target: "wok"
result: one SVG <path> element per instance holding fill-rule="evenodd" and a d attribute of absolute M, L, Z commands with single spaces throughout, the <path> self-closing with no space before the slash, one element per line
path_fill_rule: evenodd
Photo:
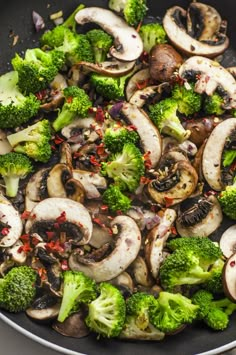
<path fill-rule="evenodd" d="M 89 355 L 102 354 L 124 355 L 129 354 L 143 355 L 144 353 L 162 355 L 172 354 L 179 355 L 191 355 L 203 353 L 208 355 L 221 353 L 236 347 L 236 315 L 231 318 L 230 324 L 227 330 L 223 332 L 214 332 L 202 325 L 200 326 L 188 327 L 183 331 L 178 334 L 166 337 L 164 341 L 158 342 L 108 340 L 102 339 L 98 340 L 92 335 L 86 338 L 78 339 L 63 337 L 46 325 L 39 325 L 33 322 L 24 314 L 12 314 L 1 312 L 0 317 L 16 329 L 31 338 L 65 354 L 85 353 Z M 49 15 L 63 9 L 65 18 L 73 11 L 78 4 L 77 0 L 10 0 L 4 1 L 0 0 L 0 32 L 1 36 L 0 49 L 0 72 L 1 74 L 9 70 L 10 66 L 9 62 L 16 52 L 20 52 L 38 45 L 38 39 L 42 32 L 36 33 L 32 21 L 31 12 L 34 10 L 42 15 L 46 22 L 46 29 L 54 26 L 49 19 Z M 210 1 L 205 1 L 218 9 L 224 19 L 228 19 L 228 34 L 230 38 L 230 47 L 224 55 L 223 63 L 228 66 L 236 65 L 236 42 L 235 13 L 236 5 L 234 0 L 227 0 L 221 1 L 214 0 Z M 153 16 L 162 16 L 167 8 L 177 4 L 186 8 L 189 2 L 186 0 L 166 0 L 164 1 L 148 1 L 149 14 Z M 108 1 L 100 0 L 86 0 L 82 2 L 88 6 L 97 6 L 106 7 Z M 225 221 L 214 237 L 216 241 L 222 233 L 232 222 Z M 12 46 L 14 35 L 18 35 L 19 39 L 15 46 Z"/>

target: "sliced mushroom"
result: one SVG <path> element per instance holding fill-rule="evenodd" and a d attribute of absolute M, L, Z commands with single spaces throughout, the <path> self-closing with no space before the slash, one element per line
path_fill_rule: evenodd
<path fill-rule="evenodd" d="M 236 253 L 236 225 L 232 225 L 231 227 L 227 228 L 220 238 L 220 240 L 219 244 L 222 251 L 225 257 L 227 258 L 231 257 L 232 254 Z"/>
<path fill-rule="evenodd" d="M 80 338 L 84 337 L 88 335 L 90 331 L 86 325 L 85 320 L 86 313 L 82 310 L 78 310 L 80 311 L 69 316 L 65 321 L 61 322 L 57 321 L 58 322 L 53 323 L 52 328 L 56 331 L 61 335 L 75 338 Z"/>
<path fill-rule="evenodd" d="M 59 314 L 60 304 L 59 300 L 55 297 L 47 294 L 45 294 L 34 301 L 31 307 L 26 310 L 26 314 L 31 318 L 37 321 L 42 322 L 43 322 L 55 319 L 58 315 Z"/>
<path fill-rule="evenodd" d="M 61 164 L 65 164 L 68 167 L 69 171 L 72 171 L 73 166 L 72 161 L 72 156 L 71 147 L 69 143 L 65 142 L 63 142 L 60 147 L 60 157 L 61 155 L 60 162 Z"/>
<path fill-rule="evenodd" d="M 170 91 L 170 85 L 167 83 L 161 83 L 163 84 L 148 86 L 143 89 L 137 90 L 135 92 L 131 97 L 129 101 L 130 104 L 133 104 L 140 108 L 142 107 L 149 102 L 153 98 L 155 98 L 155 102 L 159 100 L 160 99 L 163 92 L 167 92 Z"/>
<path fill-rule="evenodd" d="M 43 230 L 48 230 L 48 226 L 53 227 L 61 215 L 64 214 L 66 219 L 60 226 L 69 234 L 72 239 L 78 238 L 77 244 L 82 245 L 88 243 L 91 237 L 92 233 L 92 223 L 91 218 L 87 210 L 81 203 L 65 198 L 49 198 L 40 202 L 35 206 L 31 212 L 30 216 L 26 223 L 25 228 L 26 233 L 32 233 L 41 228 L 41 234 Z"/>
<path fill-rule="evenodd" d="M 110 55 L 119 60 L 124 61 L 133 61 L 137 59 L 141 54 L 143 50 L 143 43 L 140 36 L 135 29 L 127 25 L 127 24 L 122 18 L 111 11 L 103 8 L 95 7 L 88 7 L 79 11 L 75 16 L 75 18 L 78 24 L 82 25 L 86 23 L 93 22 L 100 26 L 107 32 L 114 37 L 114 43 L 115 47 L 111 47 L 110 51 Z"/>
<path fill-rule="evenodd" d="M 72 253 L 69 259 L 69 265 L 72 270 L 77 271 L 82 271 L 88 276 L 92 278 L 97 282 L 106 281 L 114 278 L 124 271 L 134 261 L 137 256 L 141 246 L 141 238 L 140 231 L 136 224 L 130 217 L 126 216 L 117 216 L 112 220 L 111 225 L 112 228 L 118 228 L 118 234 L 116 237 L 116 243 L 114 248 L 112 252 L 104 259 L 102 261 L 96 262 L 91 261 L 90 259 L 82 258 L 74 253 Z"/>
<path fill-rule="evenodd" d="M 0 155 L 2 155 L 8 153 L 12 151 L 12 147 L 7 139 L 7 137 L 6 133 L 2 130 L 0 128 Z"/>
<path fill-rule="evenodd" d="M 149 68 L 145 68 L 138 71 L 134 74 L 129 79 L 126 86 L 125 92 L 127 101 L 131 100 L 130 99 L 138 89 L 139 87 L 147 84 L 150 80 L 150 75 Z"/>
<path fill-rule="evenodd" d="M 92 173 L 88 171 L 79 169 L 74 169 L 72 173 L 73 174 L 73 178 L 79 181 L 82 185 L 85 191 L 86 196 L 88 199 L 95 198 L 99 198 L 101 195 L 99 191 L 100 189 L 104 191 L 107 187 L 107 182 L 105 178 L 98 173 Z"/>
<path fill-rule="evenodd" d="M 159 172 L 159 177 L 148 184 L 148 191 L 153 200 L 162 205 L 167 206 L 174 205 L 186 199 L 193 193 L 196 188 L 198 180 L 198 176 L 195 170 L 189 162 L 183 160 L 177 162 L 170 167 L 166 175 L 166 168 L 164 172 Z"/>
<path fill-rule="evenodd" d="M 0 194 L 0 247 L 10 247 L 15 244 L 18 239 L 19 239 L 22 233 L 23 227 L 22 221 L 19 213 L 7 199 Z"/>
<path fill-rule="evenodd" d="M 149 232 L 145 241 L 145 259 L 149 267 L 150 272 L 155 279 L 157 278 L 160 266 L 163 260 L 163 249 L 168 238 L 171 232 L 171 227 L 175 220 L 176 216 L 176 212 L 171 209 L 166 209 L 162 218 L 159 225 L 156 226 Z"/>
<path fill-rule="evenodd" d="M 23 243 L 19 240 L 17 240 L 15 244 L 14 244 L 10 247 L 5 249 L 6 256 L 7 255 L 8 255 L 12 261 L 18 264 L 24 264 L 24 263 L 26 260 L 27 256 L 24 250 L 19 251 L 19 248 L 23 246 Z"/>
<path fill-rule="evenodd" d="M 83 61 L 76 64 L 76 68 L 77 67 L 86 72 L 94 72 L 98 73 L 112 77 L 117 77 L 122 76 L 127 74 L 134 68 L 135 62 L 136 61 L 126 62 L 121 62 L 117 60 L 112 60 L 114 61 L 106 61 L 98 64 L 98 63 L 83 62 Z"/>
<path fill-rule="evenodd" d="M 230 118 L 225 120 L 216 126 L 209 137 L 207 141 L 203 152 L 202 161 L 202 170 L 205 178 L 207 182 L 211 188 L 217 191 L 221 191 L 225 186 L 224 182 L 222 178 L 222 156 L 223 152 L 227 139 L 236 129 L 236 118 Z"/>
<path fill-rule="evenodd" d="M 229 257 L 224 266 L 222 278 L 223 278 L 223 285 L 226 296 L 234 302 L 236 302 L 236 252 Z"/>
<path fill-rule="evenodd" d="M 108 281 L 112 284 L 114 285 L 118 288 L 119 288 L 122 293 L 125 296 L 123 297 L 128 297 L 133 294 L 134 290 L 134 285 L 133 281 L 131 277 L 128 273 L 124 271 L 116 277 Z"/>
<path fill-rule="evenodd" d="M 218 201 L 216 197 L 211 195 L 206 198 L 202 197 L 190 208 L 186 210 L 177 218 L 176 223 L 176 228 L 181 237 L 196 237 L 194 236 L 206 237 L 213 233 L 221 224 L 223 219 L 221 208 Z"/>
<path fill-rule="evenodd" d="M 174 6 L 168 9 L 163 19 L 163 25 L 169 39 L 173 44 L 177 48 L 184 53 L 188 55 L 200 55 L 211 58 L 215 57 L 224 52 L 227 48 L 229 44 L 229 40 L 227 36 L 223 33 L 216 33 L 216 38 L 214 38 L 210 41 L 202 41 L 194 38 L 189 35 L 186 28 L 184 24 L 187 18 L 187 13 L 184 9 L 179 6 Z"/>
<path fill-rule="evenodd" d="M 45 168 L 38 170 L 36 173 L 31 176 L 26 186 L 25 205 L 25 210 L 30 211 L 34 208 L 35 205 L 43 199 L 48 197 L 47 186 L 47 179 L 50 169 L 51 168 Z"/>
<path fill-rule="evenodd" d="M 47 180 L 47 189 L 49 197 L 67 197 L 67 194 L 64 186 L 65 186 L 66 181 L 70 178 L 71 178 L 71 173 L 67 165 L 63 164 L 56 164 L 50 171 Z"/>
<path fill-rule="evenodd" d="M 63 104 L 64 100 L 63 89 L 65 89 L 67 86 L 66 80 L 64 76 L 63 75 L 58 73 L 50 84 L 50 88 L 48 102 L 41 104 L 40 107 L 43 111 L 50 112 L 55 110 Z"/>
<path fill-rule="evenodd" d="M 151 167 L 155 167 L 160 159 L 162 150 L 162 146 L 160 134 L 156 126 L 152 122 L 149 118 L 146 113 L 134 105 L 125 102 L 121 110 L 121 113 L 129 123 L 130 124 L 135 126 L 140 137 L 141 144 L 143 148 L 144 152 L 149 153 L 149 158 L 151 162 Z"/>
<path fill-rule="evenodd" d="M 182 158 L 177 160 L 188 160 L 187 157 L 187 156 L 192 157 L 196 155 L 197 153 L 197 149 L 196 145 L 192 142 L 193 141 L 187 140 L 182 143 L 179 143 L 175 138 L 171 137 L 165 137 L 162 139 L 163 147 L 163 154 L 164 156 L 167 152 L 169 153 L 173 151 L 176 151 L 180 153 L 184 153 L 185 154 L 181 154 Z"/>
<path fill-rule="evenodd" d="M 233 76 L 222 66 L 217 62 L 207 58 L 199 56 L 193 56 L 185 61 L 182 65 L 179 70 L 179 74 L 181 78 L 186 79 L 197 80 L 195 86 L 195 91 L 201 94 L 204 92 L 208 95 L 211 96 L 216 89 L 220 90 L 225 101 L 223 107 L 226 109 L 236 108 L 236 82 Z"/>
<path fill-rule="evenodd" d="M 150 287 L 154 285 L 154 281 L 151 275 L 146 262 L 143 257 L 139 256 L 138 256 L 131 265 L 130 267 L 132 271 L 133 276 L 136 284 L 139 285 L 147 287 Z"/>

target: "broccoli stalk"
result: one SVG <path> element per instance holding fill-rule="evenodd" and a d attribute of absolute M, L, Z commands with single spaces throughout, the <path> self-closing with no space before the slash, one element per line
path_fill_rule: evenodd
<path fill-rule="evenodd" d="M 76 32 L 76 24 L 77 24 L 75 19 L 75 15 L 81 10 L 85 8 L 85 5 L 81 4 L 79 4 L 76 8 L 67 18 L 63 23 L 61 26 L 63 26 L 72 30 L 75 32 Z"/>
<path fill-rule="evenodd" d="M 131 26 L 137 26 L 144 18 L 146 14 L 148 9 L 146 4 L 146 0 L 109 0 L 109 1 L 108 5 L 111 10 L 118 12 L 118 13 L 123 15 L 126 22 Z"/>
<path fill-rule="evenodd" d="M 34 298 L 36 294 L 36 289 L 35 284 L 37 276 L 36 272 L 30 267 L 26 266 L 19 266 L 11 269 L 0 281 L 0 307 L 10 312 L 17 313 L 26 310 L 30 305 Z"/>
<path fill-rule="evenodd" d="M 36 161 L 44 162 L 48 161 L 52 153 L 51 146 L 49 142 L 51 138 L 51 131 L 49 121 L 45 119 L 42 120 L 16 133 L 7 136 L 7 138 L 12 147 L 15 152 L 19 153 L 23 153 Z"/>
<path fill-rule="evenodd" d="M 103 138 L 104 143 L 106 150 L 107 148 L 110 152 L 114 153 L 122 151 L 123 147 L 126 143 L 131 143 L 136 144 L 139 138 L 139 137 L 138 133 L 134 130 L 129 128 L 130 127 L 121 126 L 116 124 L 106 129 Z"/>
<path fill-rule="evenodd" d="M 63 274 L 63 293 L 61 306 L 59 311 L 58 320 L 59 322 L 63 322 L 72 312 L 76 312 L 78 310 L 81 303 L 88 303 L 92 301 L 92 300 L 96 298 L 96 285 L 94 281 L 81 272 L 65 271 Z"/>
<path fill-rule="evenodd" d="M 125 320 L 126 309 L 125 305 L 125 301 L 120 291 L 115 287 L 108 283 L 104 282 L 99 285 L 100 295 L 93 301 L 88 305 L 89 310 L 88 315 L 85 320 L 88 327 L 93 331 L 104 337 L 115 337 L 119 335 L 123 327 Z"/>
<path fill-rule="evenodd" d="M 206 114 L 222 115 L 225 111 L 222 106 L 223 106 L 224 102 L 224 98 L 216 92 L 215 92 L 211 95 L 213 96 L 206 96 L 206 97 L 203 104 L 203 110 L 204 110 Z"/>
<path fill-rule="evenodd" d="M 178 102 L 172 98 L 167 98 L 149 107 L 150 113 L 150 117 L 156 126 L 159 128 L 160 132 L 171 136 L 175 138 L 179 141 L 182 142 L 187 139 L 191 133 L 189 130 L 185 130 L 176 114 L 178 109 Z"/>
<path fill-rule="evenodd" d="M 95 62 L 98 63 L 105 61 L 110 48 L 111 47 L 113 42 L 113 38 L 107 33 L 100 29 L 94 29 L 87 32 L 86 35 L 92 46 L 94 55 Z"/>
<path fill-rule="evenodd" d="M 108 207 L 112 212 L 116 212 L 120 211 L 124 213 L 125 213 L 130 209 L 131 205 L 131 200 L 125 195 L 121 192 L 119 187 L 115 185 L 109 185 L 109 186 L 105 192 L 104 192 L 102 197 L 103 203 L 107 205 Z"/>
<path fill-rule="evenodd" d="M 194 91 L 194 85 L 196 84 L 190 83 L 186 83 L 183 85 L 175 84 L 172 90 L 172 98 L 177 101 L 178 105 L 178 109 L 177 110 L 181 113 L 187 116 L 191 115 L 197 112 L 201 109 L 202 101 L 202 95 L 199 94 Z"/>
<path fill-rule="evenodd" d="M 65 97 L 65 102 L 57 118 L 53 123 L 53 127 L 55 131 L 59 131 L 64 127 L 72 122 L 76 116 L 85 117 L 88 113 L 89 108 L 92 106 L 92 102 L 90 101 L 89 97 L 84 90 L 78 87 L 74 86 L 70 86 L 65 88 L 63 92 Z"/>
<path fill-rule="evenodd" d="M 102 162 L 102 168 L 101 173 L 113 179 L 118 187 L 120 187 L 121 191 L 125 190 L 129 190 L 131 192 L 135 191 L 138 186 L 139 186 L 141 177 L 144 173 L 144 160 L 142 155 L 140 151 L 134 144 L 130 143 L 126 143 L 123 147 L 122 152 L 116 153 L 111 155 L 108 162 Z"/>
<path fill-rule="evenodd" d="M 165 31 L 162 25 L 158 23 L 150 23 L 146 24 L 143 24 L 140 28 L 139 33 L 142 39 L 143 43 L 144 50 L 148 53 L 150 52 L 151 48 L 155 45 L 159 44 L 163 44 L 167 42 L 167 36 Z"/>
<path fill-rule="evenodd" d="M 198 306 L 192 303 L 190 299 L 186 297 L 179 293 L 173 294 L 173 293 L 161 291 L 154 307 L 150 309 L 150 321 L 156 328 L 165 333 L 174 332 L 184 324 L 188 323 L 192 323 L 196 318 L 198 313 Z"/>
<path fill-rule="evenodd" d="M 37 113 L 41 102 L 37 100 L 36 96 L 30 94 L 27 96 L 21 93 L 18 87 L 18 73 L 15 71 L 11 71 L 1 76 L 0 77 L 0 128 L 9 128 L 18 127 L 22 124 L 26 122 Z"/>
<path fill-rule="evenodd" d="M 20 154 L 13 152 L 11 152 L 0 156 L 0 174 L 4 181 L 6 189 L 6 195 L 10 197 L 15 197 L 17 194 L 19 186 L 19 181 L 24 178 L 33 171 L 33 167 L 28 157 L 22 154 Z"/>

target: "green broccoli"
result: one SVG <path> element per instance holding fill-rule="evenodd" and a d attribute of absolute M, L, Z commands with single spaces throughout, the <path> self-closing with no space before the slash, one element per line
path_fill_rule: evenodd
<path fill-rule="evenodd" d="M 7 138 L 12 147 L 15 152 L 25 154 L 29 157 L 36 161 L 43 162 L 47 162 L 49 159 L 52 153 L 50 142 L 51 136 L 51 131 L 49 121 L 44 119 L 24 129 L 13 134 L 7 136 Z"/>
<path fill-rule="evenodd" d="M 54 79 L 57 74 L 59 69 L 64 65 L 65 61 L 64 54 L 60 51 L 55 51 L 45 52 L 39 48 L 35 48 L 31 49 L 26 50 L 24 58 L 21 58 L 17 53 L 12 60 L 12 65 L 15 71 L 17 71 L 19 79 L 18 81 L 18 85 L 21 91 L 26 94 L 32 93 L 36 93 L 46 88 L 50 82 Z"/>
<path fill-rule="evenodd" d="M 0 307 L 10 312 L 17 313 L 26 310 L 30 305 L 34 299 L 36 294 L 36 289 L 35 285 L 37 276 L 36 272 L 31 267 L 27 266 L 20 266 L 18 267 L 13 267 L 4 277 L 0 279 Z"/>
<path fill-rule="evenodd" d="M 202 283 L 202 287 L 208 291 L 213 293 L 214 294 L 218 294 L 223 293 L 223 281 L 222 276 L 223 272 L 223 268 L 225 264 L 225 263 L 222 259 L 218 259 L 212 266 L 210 269 L 211 275 L 211 276 L 207 282 L 203 284 Z"/>
<path fill-rule="evenodd" d="M 156 328 L 165 333 L 174 332 L 184 324 L 188 323 L 192 323 L 196 318 L 198 313 L 198 306 L 193 304 L 191 300 L 179 293 L 174 294 L 169 292 L 161 291 L 158 298 L 157 298 L 154 306 L 150 310 L 150 321 Z"/>
<path fill-rule="evenodd" d="M 199 306 L 198 315 L 198 319 L 203 321 L 211 328 L 215 330 L 223 330 L 227 328 L 229 321 L 229 317 L 236 309 L 236 303 L 234 303 L 227 298 L 220 299 L 214 300 L 212 293 L 206 290 L 199 290 L 193 295 L 192 300 L 193 303 Z"/>
<path fill-rule="evenodd" d="M 172 98 L 167 98 L 151 106 L 149 106 L 150 114 L 149 114 L 151 119 L 158 128 L 159 128 L 160 132 L 171 136 L 175 138 L 179 141 L 182 142 L 187 139 L 188 139 L 191 133 L 189 130 L 185 130 L 177 116 L 178 102 Z"/>
<path fill-rule="evenodd" d="M 92 106 L 92 102 L 90 101 L 89 97 L 83 89 L 76 86 L 69 86 L 63 90 L 65 101 L 60 112 L 56 119 L 53 123 L 53 127 L 55 131 L 59 131 L 64 127 L 70 124 L 76 117 L 76 116 L 85 117 L 87 116 L 89 108 Z"/>
<path fill-rule="evenodd" d="M 6 191 L 6 196 L 12 197 L 16 197 L 19 187 L 20 179 L 24 179 L 27 175 L 33 171 L 33 167 L 28 157 L 19 153 L 11 152 L 0 156 L 0 174 L 4 180 Z"/>
<path fill-rule="evenodd" d="M 131 200 L 125 195 L 121 192 L 119 187 L 115 185 L 110 185 L 102 195 L 102 199 L 103 203 L 107 205 L 109 209 L 113 212 L 121 211 L 125 213 L 130 209 L 131 205 Z"/>
<path fill-rule="evenodd" d="M 125 339 L 144 340 L 161 340 L 165 337 L 165 333 L 156 328 L 150 323 L 148 325 L 144 330 L 141 329 L 137 326 L 135 317 L 133 316 L 127 315 L 126 318 L 124 326 L 121 333 L 120 332 L 119 338 Z"/>
<path fill-rule="evenodd" d="M 87 32 L 86 35 L 92 46 L 95 60 L 96 63 L 99 63 L 105 61 L 107 57 L 109 50 L 113 43 L 113 39 L 109 34 L 104 31 L 100 29 L 94 29 Z"/>
<path fill-rule="evenodd" d="M 88 277 L 82 272 L 69 270 L 62 273 L 63 281 L 63 291 L 61 307 L 60 308 L 58 318 L 57 318 L 59 322 L 63 322 L 71 313 L 75 312 L 79 309 L 81 302 L 86 304 L 90 302 L 96 298 L 96 285 L 95 281 Z"/>
<path fill-rule="evenodd" d="M 235 178 L 233 185 L 228 186 L 222 191 L 221 192 L 218 197 L 218 200 L 221 206 L 223 213 L 230 218 L 234 220 L 236 220 L 236 180 Z"/>
<path fill-rule="evenodd" d="M 108 162 L 103 162 L 101 172 L 104 175 L 106 175 L 114 180 L 116 185 L 120 187 L 121 191 L 128 190 L 133 193 L 139 185 L 141 176 L 143 175 L 145 170 L 144 165 L 144 160 L 142 155 L 140 151 L 134 144 L 130 143 L 126 143 L 123 147 L 122 152 L 116 153 L 111 155 Z"/>
<path fill-rule="evenodd" d="M 153 295 L 147 294 L 143 292 L 139 292 L 132 294 L 132 296 L 127 299 L 126 303 L 126 307 L 127 315 L 133 316 L 135 318 L 135 322 L 138 328 L 142 330 L 144 330 L 148 327 L 150 322 L 149 319 L 149 314 L 150 308 L 152 308 L 155 302 L 155 299 Z"/>
<path fill-rule="evenodd" d="M 202 102 L 202 95 L 195 92 L 194 89 L 194 83 L 186 83 L 183 85 L 175 84 L 172 90 L 172 98 L 177 101 L 178 107 L 178 111 L 183 114 L 187 116 L 191 115 L 198 112 L 201 108 Z"/>
<path fill-rule="evenodd" d="M 130 73 L 127 75 L 119 77 L 112 77 L 103 75 L 96 73 L 92 73 L 90 77 L 90 81 L 96 92 L 104 97 L 104 98 L 112 100 L 116 100 L 122 98 L 124 98 L 125 94 L 125 86 L 127 78 L 131 75 Z"/>
<path fill-rule="evenodd" d="M 146 24 L 143 24 L 140 28 L 139 33 L 141 38 L 142 38 L 144 50 L 148 53 L 150 52 L 151 48 L 155 45 L 159 44 L 163 44 L 167 42 L 167 36 L 165 31 L 162 25 L 158 23 L 150 23 Z"/>
<path fill-rule="evenodd" d="M 227 167 L 234 163 L 234 162 L 236 159 L 236 150 L 234 149 L 226 149 L 225 151 L 224 149 L 223 156 L 223 167 Z"/>
<path fill-rule="evenodd" d="M 206 96 L 206 97 L 203 103 L 203 110 L 204 110 L 206 114 L 222 115 L 225 111 L 222 106 L 224 103 L 224 98 L 216 92 L 211 95 L 213 96 Z"/>
<path fill-rule="evenodd" d="M 124 144 L 129 143 L 131 143 L 136 144 L 139 139 L 139 136 L 137 132 L 133 129 L 131 129 L 127 126 L 121 126 L 116 124 L 106 129 L 103 137 L 103 141 L 106 149 L 107 149 L 111 152 L 114 153 L 122 151 Z"/>
<path fill-rule="evenodd" d="M 120 291 L 114 286 L 106 282 L 102 282 L 99 286 L 100 295 L 93 301 L 88 305 L 88 315 L 85 320 L 88 327 L 93 331 L 104 337 L 115 337 L 119 335 L 123 327 L 125 321 L 126 311 L 125 301 Z"/>
<path fill-rule="evenodd" d="M 214 244 L 210 239 L 206 238 L 195 237 L 193 238 L 181 238 L 171 241 L 167 244 L 170 249 L 175 251 L 166 258 L 160 268 L 160 280 L 163 287 L 169 290 L 171 290 L 180 285 L 188 285 L 201 284 L 206 282 L 212 277 L 212 273 L 209 269 L 214 263 L 222 257 L 222 252 L 218 245 Z"/>
<path fill-rule="evenodd" d="M 146 0 L 121 0 L 123 1 L 115 0 L 109 0 L 108 7 L 112 10 L 118 12 L 118 13 L 123 15 L 126 22 L 131 26 L 137 26 L 144 18 L 146 14 L 148 9 L 146 4 Z"/>
<path fill-rule="evenodd" d="M 11 128 L 18 127 L 22 124 L 26 122 L 32 117 L 37 114 L 40 104 L 35 95 L 31 94 L 27 96 L 23 95 L 20 91 L 17 85 L 18 83 L 18 73 L 15 71 L 11 71 L 1 76 L 0 77 L 0 128 Z"/>

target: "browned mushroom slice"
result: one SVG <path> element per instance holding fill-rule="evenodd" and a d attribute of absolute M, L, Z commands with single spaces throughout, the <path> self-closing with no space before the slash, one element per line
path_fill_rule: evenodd
<path fill-rule="evenodd" d="M 131 265 L 130 267 L 132 271 L 133 276 L 136 284 L 141 285 L 146 287 L 150 287 L 154 285 L 154 281 L 147 266 L 147 264 L 143 257 L 139 256 L 138 256 Z"/>
<path fill-rule="evenodd" d="M 6 133 L 2 130 L 0 128 L 0 155 L 2 155 L 8 153 L 12 151 L 12 147 L 7 139 L 7 137 Z"/>
<path fill-rule="evenodd" d="M 50 169 L 51 168 L 44 168 L 39 170 L 34 174 L 32 175 L 28 182 L 26 186 L 25 205 L 25 210 L 30 211 L 31 211 L 34 206 L 43 199 L 48 197 L 47 186 L 47 179 Z"/>
<path fill-rule="evenodd" d="M 136 91 L 135 92 L 131 97 L 129 101 L 129 103 L 136 105 L 136 106 L 141 108 L 153 98 L 155 97 L 155 102 L 159 99 L 160 99 L 163 92 L 168 91 L 169 91 L 170 87 L 168 83 L 161 83 L 163 84 L 148 86 L 143 89 L 140 89 Z"/>
<path fill-rule="evenodd" d="M 31 306 L 31 307 L 26 310 L 26 314 L 31 318 L 37 321 L 41 322 L 50 321 L 56 318 L 59 313 L 60 305 L 59 299 L 51 295 L 47 294 L 44 295 L 36 299 Z"/>
<path fill-rule="evenodd" d="M 5 249 L 4 253 L 8 256 L 8 258 L 14 262 L 15 263 L 20 264 L 24 264 L 26 260 L 27 256 L 27 255 L 22 248 L 21 252 L 19 248 L 23 246 L 23 242 L 22 244 L 21 240 L 17 240 L 15 244 L 14 244 L 10 247 Z"/>
<path fill-rule="evenodd" d="M 138 71 L 134 74 L 133 73 L 132 77 L 128 80 L 125 91 L 126 93 L 126 98 L 128 102 L 130 99 L 133 95 L 139 88 L 139 87 L 146 86 L 150 79 L 150 75 L 149 68 L 145 68 Z"/>
<path fill-rule="evenodd" d="M 60 163 L 64 164 L 68 167 L 69 171 L 72 171 L 73 166 L 72 161 L 72 156 L 71 147 L 69 143 L 65 142 L 63 142 L 60 147 L 60 153 L 61 157 L 60 159 Z"/>
<path fill-rule="evenodd" d="M 121 273 L 121 274 L 114 278 L 108 281 L 112 284 L 114 285 L 118 288 L 119 288 L 122 293 L 125 297 L 127 297 L 133 294 L 134 290 L 134 285 L 133 280 L 129 274 L 130 273 L 124 272 Z"/>
<path fill-rule="evenodd" d="M 134 67 L 135 63 L 135 61 L 127 62 L 121 62 L 117 60 L 112 60 L 114 61 L 107 61 L 97 64 L 83 61 L 76 64 L 77 67 L 86 72 L 94 72 L 99 73 L 103 75 L 107 75 L 112 77 L 116 77 L 125 75 L 129 73 Z"/>
<path fill-rule="evenodd" d="M 168 238 L 171 232 L 171 227 L 175 220 L 176 216 L 176 212 L 171 209 L 166 209 L 162 218 L 159 225 L 156 226 L 149 232 L 145 241 L 145 258 L 148 265 L 151 273 L 154 278 L 157 278 L 160 266 L 163 260 L 163 249 Z"/>
<path fill-rule="evenodd" d="M 82 310 L 77 311 L 79 312 L 74 313 L 68 317 L 65 321 L 61 322 L 57 321 L 52 325 L 53 329 L 63 336 L 66 336 L 76 338 L 81 338 L 87 336 L 90 332 L 87 326 L 86 327 L 85 319 L 86 313 Z"/>
<path fill-rule="evenodd" d="M 67 85 L 65 77 L 61 74 L 57 74 L 53 81 L 50 84 L 49 98 L 48 102 L 42 104 L 40 107 L 43 111 L 50 112 L 55 110 L 63 104 L 64 100 L 63 89 L 64 89 L 68 86 Z"/>
<path fill-rule="evenodd" d="M 49 197 L 67 197 L 67 194 L 65 188 L 65 184 L 67 180 L 71 178 L 71 173 L 67 165 L 59 163 L 60 164 L 57 164 L 51 169 L 47 178 L 47 189 Z"/>
<path fill-rule="evenodd" d="M 86 23 L 93 22 L 102 27 L 103 29 L 114 37 L 114 42 L 115 46 L 110 49 L 110 54 L 115 58 L 122 61 L 133 61 L 137 59 L 141 54 L 143 50 L 143 44 L 141 38 L 136 30 L 128 25 L 122 18 L 111 11 L 103 8 L 95 7 L 88 7 L 79 11 L 75 16 L 75 18 L 78 24 L 82 25 Z"/>
<path fill-rule="evenodd" d="M 219 244 L 222 251 L 225 257 L 228 258 L 233 254 L 236 253 L 236 225 L 232 225 L 231 227 L 227 228 L 220 238 L 220 240 Z"/>
<path fill-rule="evenodd" d="M 69 265 L 72 270 L 77 271 L 82 271 L 88 276 L 92 278 L 97 282 L 106 281 L 114 278 L 127 269 L 128 266 L 134 261 L 137 256 L 141 246 L 141 238 L 140 231 L 136 224 L 130 217 L 126 216 L 117 216 L 112 220 L 111 224 L 111 228 L 117 228 L 118 234 L 116 237 L 116 242 L 114 248 L 110 254 L 102 260 L 98 262 L 95 262 L 89 258 L 87 259 L 84 257 L 82 258 L 74 252 L 71 255 L 69 259 Z"/>
<path fill-rule="evenodd" d="M 74 169 L 73 172 L 73 178 L 79 181 L 82 185 L 85 191 L 86 196 L 88 199 L 95 198 L 99 198 L 101 195 L 99 191 L 99 189 L 104 190 L 107 188 L 107 183 L 105 178 L 98 173 L 92 173 L 88 171 L 79 169 Z"/>
<path fill-rule="evenodd" d="M 228 138 L 236 129 L 236 118 L 230 118 L 225 120 L 216 126 L 209 137 L 207 141 L 203 152 L 202 161 L 202 169 L 205 179 L 212 189 L 217 191 L 221 191 L 225 186 L 225 182 L 223 181 L 222 170 L 222 156 L 224 149 L 226 143 Z"/>
<path fill-rule="evenodd" d="M 206 237 L 213 233 L 220 225 L 223 219 L 221 208 L 217 199 L 215 196 L 212 195 L 206 198 L 202 197 L 190 208 L 185 211 L 177 218 L 176 223 L 176 228 L 178 233 L 183 237 L 192 237 L 196 236 Z"/>
<path fill-rule="evenodd" d="M 223 279 L 224 293 L 225 291 L 226 296 L 234 302 L 236 302 L 236 252 L 229 257 L 224 266 L 223 273 Z"/>
<path fill-rule="evenodd" d="M 148 191 L 153 200 L 162 205 L 167 206 L 174 205 L 186 199 L 193 193 L 196 188 L 198 180 L 198 176 L 195 170 L 189 162 L 185 161 L 179 161 L 173 165 L 166 171 L 159 172 L 159 177 L 148 184 Z"/>
<path fill-rule="evenodd" d="M 227 48 L 229 44 L 229 40 L 225 33 L 222 33 L 219 32 L 215 34 L 215 38 L 209 41 L 202 41 L 198 39 L 193 38 L 188 34 L 186 29 L 184 23 L 187 17 L 187 13 L 184 9 L 179 6 L 173 6 L 167 10 L 163 20 L 163 25 L 168 37 L 174 46 L 184 53 L 188 55 L 200 55 L 211 58 L 216 56 L 224 52 Z M 225 27 L 223 31 L 225 32 Z"/>

